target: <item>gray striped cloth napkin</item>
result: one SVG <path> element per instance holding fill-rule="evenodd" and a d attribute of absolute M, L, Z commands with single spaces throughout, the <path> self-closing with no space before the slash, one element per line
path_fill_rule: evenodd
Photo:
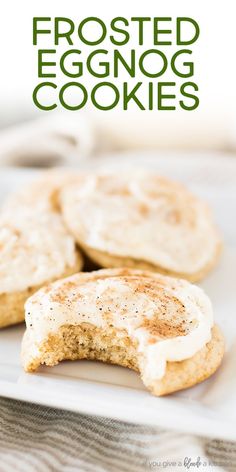
<path fill-rule="evenodd" d="M 194 470 L 215 471 L 236 471 L 236 443 L 201 438 L 151 427 L 125 423 L 105 418 L 93 417 L 3 398 L 0 398 L 0 472 L 73 472 L 77 471 L 94 472 L 138 472 L 152 470 L 181 471 Z"/>

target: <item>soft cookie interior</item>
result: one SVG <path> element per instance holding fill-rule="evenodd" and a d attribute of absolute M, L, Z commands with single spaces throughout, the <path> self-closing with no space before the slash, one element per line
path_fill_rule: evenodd
<path fill-rule="evenodd" d="M 28 357 L 27 366 L 27 372 L 33 372 L 42 364 L 49 366 L 53 366 L 64 360 L 76 360 L 80 359 L 97 360 L 130 368 L 140 373 L 142 379 L 146 387 L 154 394 L 158 396 L 168 394 L 178 390 L 190 387 L 204 380 L 213 374 L 219 366 L 222 360 L 224 352 L 224 340 L 220 330 L 215 324 L 212 330 L 212 337 L 209 343 L 192 357 L 183 361 L 177 362 L 168 362 L 165 374 L 163 378 L 150 383 L 145 367 L 142 356 L 138 352 L 136 343 L 132 341 L 125 330 L 119 330 L 119 332 L 113 328 L 103 330 L 89 323 L 83 323 L 78 326 L 66 325 L 62 326 L 56 334 L 49 336 L 47 340 L 40 348 L 40 353 L 38 357 L 32 359 L 26 354 L 28 341 L 26 332 L 24 343 L 24 356 Z"/>

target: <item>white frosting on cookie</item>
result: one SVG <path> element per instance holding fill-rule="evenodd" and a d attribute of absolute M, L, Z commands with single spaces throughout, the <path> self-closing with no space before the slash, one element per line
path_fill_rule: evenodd
<path fill-rule="evenodd" d="M 62 192 L 61 199 L 63 213 L 68 226 L 81 244 L 114 256 L 126 257 L 145 261 L 173 272 L 184 274 L 192 274 L 202 270 L 215 259 L 219 242 L 219 238 L 215 228 L 209 211 L 205 204 L 190 193 L 181 185 L 149 173 L 136 173 L 125 175 L 108 174 L 99 176 L 89 175 L 78 178 L 78 182 L 69 184 Z"/>
<path fill-rule="evenodd" d="M 53 204 L 53 196 L 54 188 L 42 182 L 35 184 L 31 185 L 25 190 L 19 192 L 9 199 L 2 209 L 0 216 L 0 293 L 5 293 L 22 291 L 32 286 L 37 286 L 58 277 L 62 277 L 67 269 L 77 266 L 77 257 L 74 239 L 69 233 L 64 224 L 61 216 Z"/>
<path fill-rule="evenodd" d="M 26 313 L 25 317 L 27 329 L 23 345 L 27 358 L 40 356 L 40 347 L 47 339 L 50 334 L 55 334 L 61 326 L 87 323 L 105 329 L 111 326 L 115 327 L 117 331 L 117 336 L 124 336 L 124 330 L 137 345 L 137 349 L 141 356 L 142 370 L 149 379 L 160 379 L 165 375 L 166 361 L 180 361 L 191 357 L 209 342 L 211 338 L 211 329 L 213 325 L 213 314 L 210 300 L 200 288 L 182 280 L 163 276 L 149 272 L 129 269 L 108 269 L 90 273 L 80 273 L 54 283 L 42 289 L 28 299 L 25 308 Z"/>

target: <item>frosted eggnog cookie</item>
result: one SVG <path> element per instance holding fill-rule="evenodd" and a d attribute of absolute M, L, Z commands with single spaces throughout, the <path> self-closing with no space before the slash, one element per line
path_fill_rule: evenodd
<path fill-rule="evenodd" d="M 182 185 L 161 177 L 150 174 L 117 175 L 111 173 L 104 175 L 86 175 L 78 177 L 76 182 L 72 182 L 62 189 L 60 197 L 61 208 L 66 224 L 80 245 L 88 256 L 102 267 L 130 267 L 151 270 L 195 281 L 204 277 L 217 261 L 221 246 L 220 240 L 209 210 L 203 202 L 193 195 Z"/>
<path fill-rule="evenodd" d="M 95 359 L 131 368 L 139 372 L 146 387 L 155 395 L 163 395 L 192 386 L 212 375 L 221 363 L 224 351 L 224 342 L 219 328 L 214 324 L 211 304 L 209 299 L 202 290 L 186 281 L 172 278 L 152 272 L 129 269 L 108 269 L 87 273 L 80 273 L 53 283 L 35 293 L 26 303 L 26 332 L 23 339 L 22 350 L 23 366 L 28 373 L 34 371 L 42 364 L 52 366 L 65 359 L 71 360 L 82 359 Z"/>
<path fill-rule="evenodd" d="M 82 259 L 76 248 L 74 239 L 69 233 L 58 210 L 55 198 L 55 189 L 46 182 L 37 182 L 29 186 L 24 190 L 17 193 L 10 198 L 3 207 L 0 216 L 0 328 L 24 321 L 24 304 L 26 299 L 43 285 L 51 281 L 74 273 L 82 268 Z"/>

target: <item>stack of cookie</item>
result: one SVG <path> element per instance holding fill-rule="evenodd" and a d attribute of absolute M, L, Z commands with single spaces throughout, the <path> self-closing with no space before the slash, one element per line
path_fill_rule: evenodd
<path fill-rule="evenodd" d="M 156 395 L 163 395 L 195 384 L 210 376 L 218 367 L 223 357 L 224 342 L 219 328 L 214 324 L 211 303 L 207 296 L 201 289 L 189 282 L 201 280 L 217 262 L 221 247 L 221 242 L 208 207 L 181 185 L 165 178 L 142 172 L 124 175 L 110 173 L 69 175 L 47 173 L 39 180 L 10 198 L 3 206 L 0 217 L 0 272 L 1 282 L 0 305 L 0 327 L 6 326 L 26 320 L 26 332 L 23 339 L 22 354 L 23 365 L 26 371 L 35 371 L 40 364 L 53 365 L 64 359 L 96 359 L 132 368 L 139 372 L 147 388 Z M 98 269 L 92 272 L 81 272 L 85 258 Z"/>

